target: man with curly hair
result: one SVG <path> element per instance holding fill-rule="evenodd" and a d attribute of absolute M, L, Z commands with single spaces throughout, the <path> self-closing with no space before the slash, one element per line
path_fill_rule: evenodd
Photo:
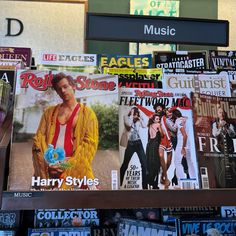
<path fill-rule="evenodd" d="M 75 93 L 76 85 L 72 77 L 64 74 L 65 73 L 60 73 L 53 76 L 53 78 L 51 82 L 53 87 L 62 100 L 62 103 L 57 105 L 48 107 L 43 114 L 37 131 L 34 137 L 33 144 L 33 155 L 34 177 L 39 177 L 43 179 L 64 179 L 68 176 L 78 179 L 82 179 L 85 177 L 88 179 L 94 179 L 94 176 L 92 168 L 92 161 L 97 150 L 98 142 L 98 123 L 96 115 L 92 109 L 76 101 Z M 53 145 L 54 148 L 63 148 L 65 152 L 65 161 L 68 167 L 69 168 L 61 168 L 60 165 L 49 165 L 45 160 L 44 155 L 49 145 Z M 71 189 L 76 188 L 76 186 L 70 185 L 63 181 L 61 189 Z M 91 188 L 91 186 L 83 185 L 82 188 Z M 52 186 L 48 186 L 44 188 L 49 188 Z"/>

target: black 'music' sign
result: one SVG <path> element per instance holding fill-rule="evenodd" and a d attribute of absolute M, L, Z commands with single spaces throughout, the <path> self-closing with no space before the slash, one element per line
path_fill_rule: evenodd
<path fill-rule="evenodd" d="M 133 42 L 144 42 L 167 43 L 190 44 L 209 45 L 224 46 L 228 46 L 229 40 L 229 22 L 225 20 L 194 19 L 190 18 L 168 17 L 141 16 L 133 15 L 102 14 L 95 13 L 87 13 L 86 39 L 93 40 L 118 41 Z"/>

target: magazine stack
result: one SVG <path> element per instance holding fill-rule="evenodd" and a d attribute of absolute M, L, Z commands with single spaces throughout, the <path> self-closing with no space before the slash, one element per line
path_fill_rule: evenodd
<path fill-rule="evenodd" d="M 36 69 L 32 69 L 31 48 L 0 48 L 0 53 L 5 53 L 1 63 L 16 55 L 11 68 L 0 67 L 0 123 L 3 123 L 8 112 L 13 111 L 12 133 L 9 148 L 9 170 L 6 189 L 9 194 L 21 192 L 40 194 L 63 191 L 85 193 L 99 191 L 127 191 L 140 190 L 154 194 L 159 191 L 173 194 L 173 202 L 176 192 L 221 189 L 236 189 L 236 80 L 235 51 L 180 51 L 174 52 L 156 51 L 151 54 L 136 55 L 86 54 L 46 52 L 41 55 L 41 60 Z M 34 209 L 34 223 L 28 227 L 28 236 L 41 235 L 65 236 L 70 235 L 88 236 L 113 235 L 121 236 L 194 235 L 235 235 L 236 215 L 235 206 L 199 206 L 173 207 L 162 208 L 118 209 L 74 208 L 74 209 L 60 208 Z M 12 213 L 6 212 L 0 214 L 0 221 L 8 226 L 0 229 L 9 231 L 7 235 L 15 235 L 20 223 L 15 227 Z M 16 59 L 22 63 L 20 67 L 14 64 Z"/>

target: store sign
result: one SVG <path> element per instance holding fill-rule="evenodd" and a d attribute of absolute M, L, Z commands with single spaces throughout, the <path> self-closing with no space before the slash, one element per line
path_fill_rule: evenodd
<path fill-rule="evenodd" d="M 118 41 L 135 42 L 146 42 L 167 43 L 190 44 L 209 45 L 228 46 L 229 36 L 229 22 L 225 20 L 191 19 L 193 18 L 161 17 L 147 16 L 127 15 L 105 14 L 87 13 L 86 39 L 93 40 Z"/>
<path fill-rule="evenodd" d="M 7 34 L 4 36 L 20 36 L 18 35 L 22 34 L 24 27 L 23 23 L 19 19 L 13 18 L 6 18 L 7 24 Z M 18 28 L 16 32 L 12 32 L 12 23 L 13 23 L 17 24 Z"/>

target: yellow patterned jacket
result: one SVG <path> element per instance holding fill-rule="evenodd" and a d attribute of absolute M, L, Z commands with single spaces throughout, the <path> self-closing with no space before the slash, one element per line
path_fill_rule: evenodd
<path fill-rule="evenodd" d="M 94 157 L 97 150 L 98 142 L 98 123 L 97 118 L 93 110 L 82 104 L 81 103 L 80 109 L 78 115 L 77 123 L 73 135 L 73 154 L 67 162 L 72 166 L 64 171 L 62 177 L 70 176 L 74 178 L 82 179 L 85 175 L 88 178 L 94 179 L 92 168 L 92 161 Z M 48 166 L 44 159 L 44 151 L 48 148 L 48 144 L 51 144 L 53 139 L 56 126 L 56 121 L 60 105 L 55 105 L 57 106 L 52 106 L 46 109 L 41 119 L 37 132 L 34 137 L 33 142 L 33 156 L 34 176 L 38 177 L 45 179 L 49 179 L 48 170 Z M 66 189 L 71 187 L 63 184 L 61 188 Z"/>

